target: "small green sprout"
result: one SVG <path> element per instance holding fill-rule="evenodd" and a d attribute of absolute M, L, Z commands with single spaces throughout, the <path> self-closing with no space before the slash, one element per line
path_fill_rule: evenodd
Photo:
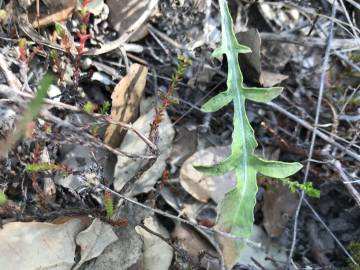
<path fill-rule="evenodd" d="M 350 269 L 353 270 L 360 270 L 360 265 L 359 267 L 360 261 L 360 242 L 352 241 L 350 244 L 349 248 L 352 254 L 355 261 L 359 263 L 358 265 L 354 264 L 349 258 L 348 260 L 348 264 Z"/>
<path fill-rule="evenodd" d="M 48 171 L 55 171 L 59 169 L 59 166 L 55 164 L 51 163 L 36 163 L 32 164 L 27 164 L 25 167 L 25 171 L 29 173 L 36 173 Z"/>
<path fill-rule="evenodd" d="M 96 105 L 95 105 L 89 101 L 88 101 L 84 104 L 83 109 L 86 113 L 90 114 L 94 113 L 95 109 L 96 109 Z"/>
<path fill-rule="evenodd" d="M 65 33 L 65 31 L 63 27 L 60 23 L 55 23 L 55 30 L 57 34 L 60 38 L 64 37 Z"/>
<path fill-rule="evenodd" d="M 114 210 L 112 194 L 109 192 L 105 191 L 104 198 L 104 202 L 106 213 L 108 218 L 111 218 L 113 215 Z"/>
<path fill-rule="evenodd" d="M 2 190 L 0 193 L 0 206 L 1 206 L 7 203 L 7 199 L 8 200 L 6 195 Z"/>
<path fill-rule="evenodd" d="M 297 181 L 292 181 L 288 178 L 284 178 L 280 179 L 276 179 L 288 186 L 291 192 L 295 192 L 297 190 L 295 189 L 304 190 L 305 194 L 311 197 L 318 198 L 320 198 L 320 190 L 314 188 L 312 182 L 306 182 L 305 184 L 301 184 Z"/>
<path fill-rule="evenodd" d="M 107 114 L 110 108 L 110 103 L 109 101 L 105 101 L 100 108 L 99 111 L 100 114 L 105 115 Z"/>

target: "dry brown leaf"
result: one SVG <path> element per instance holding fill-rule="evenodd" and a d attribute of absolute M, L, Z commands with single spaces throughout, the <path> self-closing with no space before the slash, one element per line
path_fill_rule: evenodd
<path fill-rule="evenodd" d="M 154 269 L 159 270 L 165 270 L 169 269 L 172 261 L 173 255 L 173 251 L 171 246 L 157 236 L 150 233 L 138 225 L 135 229 L 136 231 L 141 237 L 144 243 L 143 252 L 143 262 L 145 270 L 150 270 Z M 154 216 L 149 216 L 143 221 L 145 226 L 151 230 L 161 235 L 166 238 L 169 238 L 169 233 L 159 222 Z"/>
<path fill-rule="evenodd" d="M 48 269 L 69 270 L 75 262 L 75 251 L 76 247 L 75 240 L 75 236 L 86 226 L 78 219 L 72 219 L 67 222 L 59 225 L 50 223 L 30 222 L 15 222 L 6 224 L 0 231 L 0 254 L 0 269 L 25 269 L 29 270 Z"/>
<path fill-rule="evenodd" d="M 133 64 L 130 68 L 129 72 L 116 86 L 111 96 L 112 100 L 112 105 L 111 114 L 112 120 L 116 121 L 127 122 L 131 122 L 135 121 L 138 116 L 139 109 L 139 105 L 144 92 L 148 70 L 148 68 L 144 66 L 137 64 Z M 122 130 L 119 126 L 113 125 L 109 125 L 106 131 L 105 135 L 104 142 L 110 146 L 115 148 L 119 146 L 122 138 L 125 134 L 125 130 Z"/>
<path fill-rule="evenodd" d="M 230 154 L 230 147 L 212 147 L 198 151 L 185 161 L 180 171 L 180 183 L 185 190 L 195 198 L 206 203 L 209 199 L 213 199 L 215 202 L 219 202 L 223 197 L 225 193 L 235 186 L 235 176 L 233 172 L 231 172 L 221 176 L 210 176 L 200 172 L 193 167 L 193 165 L 204 164 L 215 164 L 219 162 Z"/>
<path fill-rule="evenodd" d="M 263 70 L 261 73 L 260 78 L 260 84 L 265 87 L 272 87 L 279 84 L 283 81 L 289 78 L 287 77 L 289 76 L 278 73 L 275 73 Z"/>
<path fill-rule="evenodd" d="M 288 187 L 278 183 L 271 182 L 268 186 L 264 196 L 264 203 L 262 209 L 264 217 L 264 226 L 267 233 L 270 237 L 277 237 L 281 235 L 285 228 L 290 218 L 294 213 L 298 204 L 298 196 L 294 193 L 290 192 Z"/>
<path fill-rule="evenodd" d="M 199 233 L 191 227 L 181 223 L 177 223 L 174 230 L 171 235 L 175 242 L 177 246 L 186 251 L 190 263 L 201 266 L 207 269 L 215 270 L 216 269 L 220 269 L 218 257 L 217 253 L 211 244 Z M 199 256 L 201 251 L 209 255 L 202 258 Z"/>
<path fill-rule="evenodd" d="M 76 270 L 80 268 L 82 264 L 94 258 L 99 256 L 104 250 L 108 246 L 119 239 L 112 229 L 111 225 L 104 223 L 98 219 L 95 219 L 91 225 L 85 230 L 81 232 L 77 235 L 76 240 L 77 245 L 81 247 L 81 259 L 73 269 Z"/>
<path fill-rule="evenodd" d="M 241 248 L 244 244 L 245 243 L 241 240 L 236 240 L 231 238 L 225 237 L 219 234 L 215 237 L 218 243 L 223 254 L 224 260 L 224 262 L 226 269 L 232 269 L 237 262 L 238 262 L 240 254 L 241 254 Z"/>
<path fill-rule="evenodd" d="M 166 161 L 169 156 L 174 135 L 175 132 L 170 119 L 165 111 L 158 129 L 159 135 L 157 146 L 160 154 L 155 162 L 135 183 L 130 193 L 133 196 L 142 193 L 146 193 L 152 190 L 157 181 L 166 167 Z M 143 163 L 142 160 L 134 160 L 134 159 L 122 156 L 118 156 L 114 174 L 114 186 L 115 190 L 120 191 L 129 180 L 136 174 Z M 150 106 L 151 110 L 142 115 L 133 123 L 133 127 L 135 128 L 143 134 L 149 134 L 150 130 L 150 124 L 155 116 L 155 103 L 150 102 L 155 99 L 146 99 L 141 102 L 140 109 L 141 112 Z M 130 152 L 141 155 L 141 154 L 145 153 L 148 147 L 145 142 L 141 140 L 133 133 L 128 132 L 122 141 L 119 149 L 125 152 Z M 146 102 L 149 105 L 145 105 Z"/>
<path fill-rule="evenodd" d="M 254 28 L 250 28 L 247 32 L 240 32 L 236 34 L 237 40 L 238 38 L 239 43 L 247 46 L 251 48 L 252 52 L 245 54 L 239 54 L 239 58 L 240 66 L 244 76 L 245 80 L 254 83 L 258 83 L 261 72 L 261 57 L 260 53 L 261 47 L 261 39 L 258 30 Z"/>

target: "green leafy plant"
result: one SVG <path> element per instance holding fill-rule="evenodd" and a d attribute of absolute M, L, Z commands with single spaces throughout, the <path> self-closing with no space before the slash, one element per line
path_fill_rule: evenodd
<path fill-rule="evenodd" d="M 37 173 L 47 171 L 54 171 L 58 169 L 59 167 L 58 165 L 51 163 L 35 163 L 31 164 L 27 164 L 25 167 L 25 171 L 31 173 Z"/>
<path fill-rule="evenodd" d="M 88 101 L 84 104 L 83 109 L 86 113 L 90 114 L 94 113 L 94 112 L 96 108 L 96 104 L 95 106 L 92 102 Z"/>
<path fill-rule="evenodd" d="M 111 104 L 110 103 L 109 101 L 105 101 L 102 105 L 99 110 L 99 113 L 103 115 L 106 115 L 110 109 Z"/>
<path fill-rule="evenodd" d="M 228 192 L 218 206 L 217 228 L 223 231 L 228 232 L 242 239 L 247 239 L 250 235 L 254 220 L 253 211 L 256 201 L 257 186 L 256 177 L 258 173 L 274 178 L 285 178 L 295 173 L 301 169 L 302 165 L 298 163 L 288 163 L 276 161 L 270 161 L 262 159 L 254 154 L 257 144 L 252 128 L 247 117 L 245 106 L 245 100 L 249 100 L 257 102 L 268 102 L 279 95 L 282 91 L 281 87 L 265 88 L 248 87 L 244 84 L 243 77 L 239 64 L 238 53 L 250 53 L 251 49 L 238 43 L 233 30 L 233 24 L 226 0 L 219 0 L 221 16 L 222 34 L 222 39 L 220 47 L 213 52 L 213 57 L 219 57 L 226 54 L 228 67 L 227 90 L 218 94 L 202 106 L 202 112 L 213 112 L 218 110 L 233 101 L 234 110 L 233 123 L 234 127 L 232 136 L 231 155 L 220 163 L 213 166 L 195 166 L 196 169 L 202 172 L 213 175 L 222 175 L 229 171 L 235 171 L 237 180 L 236 187 Z"/>
<path fill-rule="evenodd" d="M 352 241 L 349 246 L 349 248 L 352 254 L 355 261 L 360 263 L 360 242 Z M 352 270 L 360 270 L 360 266 L 355 264 L 349 259 L 347 260 L 349 268 Z"/>
<path fill-rule="evenodd" d="M 156 109 L 156 113 L 154 118 L 151 124 L 150 123 L 151 128 L 150 132 L 149 137 L 153 142 L 157 136 L 158 128 L 162 120 L 163 114 L 169 107 L 177 102 L 173 95 L 177 87 L 178 82 L 180 82 L 184 75 L 188 66 L 191 65 L 192 61 L 186 57 L 182 55 L 178 55 L 177 59 L 178 63 L 176 69 L 171 78 L 171 83 L 169 86 L 167 93 L 158 92 L 159 97 L 161 102 L 160 107 Z"/>
<path fill-rule="evenodd" d="M 318 198 L 320 198 L 320 190 L 314 188 L 312 182 L 307 182 L 304 184 L 302 184 L 297 181 L 293 181 L 288 178 L 280 178 L 279 181 L 288 186 L 291 192 L 295 192 L 296 189 L 303 190 L 304 190 L 305 194 L 311 197 Z"/>
<path fill-rule="evenodd" d="M 0 191 L 0 206 L 5 205 L 7 202 L 7 198 L 6 194 L 2 191 Z"/>
<path fill-rule="evenodd" d="M 104 202 L 106 213 L 108 218 L 110 218 L 112 217 L 114 212 L 114 208 L 112 194 L 110 192 L 106 191 L 105 190 L 104 198 Z"/>

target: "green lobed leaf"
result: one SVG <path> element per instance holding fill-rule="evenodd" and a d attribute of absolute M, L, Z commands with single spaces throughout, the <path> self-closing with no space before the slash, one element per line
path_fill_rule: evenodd
<path fill-rule="evenodd" d="M 209 166 L 201 165 L 194 165 L 194 168 L 203 173 L 211 175 L 222 175 L 226 173 L 235 169 L 236 167 L 236 162 L 238 161 L 237 156 L 233 155 L 230 156 L 217 164 Z"/>
<path fill-rule="evenodd" d="M 231 155 L 227 158 L 218 164 L 210 166 L 193 166 L 200 171 L 214 175 L 220 175 L 233 170 L 236 172 L 237 183 L 235 188 L 228 192 L 218 206 L 217 228 L 230 233 L 240 238 L 247 239 L 250 235 L 254 220 L 253 213 L 256 201 L 257 185 L 256 178 L 257 172 L 272 177 L 283 178 L 293 174 L 302 168 L 302 165 L 298 163 L 288 163 L 276 161 L 269 161 L 259 158 L 254 154 L 257 144 L 252 128 L 247 117 L 245 106 L 245 100 L 247 99 L 258 102 L 267 102 L 278 96 L 282 92 L 282 87 L 264 88 L 253 88 L 244 86 L 242 73 L 240 69 L 238 57 L 238 53 L 250 53 L 251 49 L 238 43 L 233 30 L 233 24 L 227 4 L 226 0 L 219 0 L 221 16 L 222 34 L 221 46 L 213 52 L 213 56 L 218 57 L 225 54 L 227 59 L 228 67 L 227 90 L 214 97 L 204 104 L 202 108 L 203 112 L 212 112 L 220 109 L 232 101 L 233 101 L 234 110 L 233 123 L 234 127 L 232 136 Z M 240 248 L 241 244 L 236 246 Z M 238 254 L 237 251 L 232 254 Z"/>
<path fill-rule="evenodd" d="M 201 107 L 201 111 L 204 112 L 213 112 L 218 110 L 225 106 L 232 101 L 233 97 L 230 95 L 228 91 L 224 91 L 215 96 L 208 101 Z"/>
<path fill-rule="evenodd" d="M 298 171 L 303 167 L 300 163 L 294 162 L 295 163 L 290 163 L 278 161 L 271 161 L 265 160 L 255 156 L 253 156 L 252 162 L 252 166 L 256 168 L 258 172 L 265 176 L 268 176 L 274 178 L 285 178 L 291 175 L 292 175 Z"/>
<path fill-rule="evenodd" d="M 242 89 L 247 100 L 248 99 L 257 102 L 261 102 L 265 103 L 270 101 L 280 95 L 283 89 L 282 87 L 263 88 L 251 87 L 247 87 Z"/>

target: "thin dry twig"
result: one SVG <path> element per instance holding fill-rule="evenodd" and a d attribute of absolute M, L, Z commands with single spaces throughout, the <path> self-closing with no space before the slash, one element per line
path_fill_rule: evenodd
<path fill-rule="evenodd" d="M 104 143 L 99 139 L 86 132 L 83 131 L 83 128 L 77 127 L 55 116 L 48 111 L 43 109 L 40 114 L 44 119 L 48 121 L 59 125 L 72 130 L 76 133 L 80 134 L 91 141 L 92 141 L 101 147 L 116 155 L 125 156 L 132 159 L 147 159 L 152 160 L 157 158 L 157 155 L 141 155 L 129 153 L 119 150 L 113 148 Z"/>
<path fill-rule="evenodd" d="M 324 48 L 326 47 L 326 43 L 323 39 L 315 37 L 299 36 L 300 35 L 288 34 L 271 33 L 261 32 L 260 36 L 262 40 L 278 42 L 283 43 L 289 43 L 309 47 L 315 47 Z M 341 49 L 352 49 L 356 50 L 359 48 L 356 40 L 352 39 L 335 39 L 333 41 L 332 50 Z"/>
<path fill-rule="evenodd" d="M 138 137 L 142 140 L 154 151 L 158 151 L 157 146 L 153 143 L 143 134 L 135 128 L 130 124 L 113 120 L 109 117 L 105 116 L 101 114 L 91 114 L 91 116 L 109 123 L 112 124 L 117 125 L 125 129 L 135 133 Z M 68 110 L 68 111 L 86 113 L 81 108 L 60 102 L 49 99 L 44 99 L 44 103 L 50 105 L 59 109 Z M 4 88 L 0 88 L 0 94 L 12 97 L 10 96 L 16 95 L 26 99 L 31 99 L 34 97 L 32 94 L 9 88 Z"/>
<path fill-rule="evenodd" d="M 353 186 L 352 182 L 344 170 L 340 161 L 337 160 L 333 162 L 334 167 L 333 165 L 331 168 L 337 172 L 341 178 L 342 181 L 349 192 L 352 196 L 358 205 L 359 207 L 360 205 L 360 195 L 356 188 Z"/>
<path fill-rule="evenodd" d="M 308 129 L 314 133 L 319 137 L 330 144 L 337 148 L 341 149 L 343 151 L 348 155 L 352 157 L 358 161 L 360 161 L 360 155 L 352 151 L 346 147 L 340 144 L 333 139 L 336 137 L 332 138 L 325 134 L 318 129 L 315 129 L 313 125 L 293 114 L 279 105 L 273 102 L 269 102 L 266 104 L 270 106 L 273 108 L 282 113 L 302 126 Z"/>
<path fill-rule="evenodd" d="M 20 90 L 21 88 L 21 83 L 15 75 L 9 70 L 7 62 L 5 60 L 4 55 L 0 53 L 0 68 L 3 72 L 10 87 L 14 89 Z"/>

